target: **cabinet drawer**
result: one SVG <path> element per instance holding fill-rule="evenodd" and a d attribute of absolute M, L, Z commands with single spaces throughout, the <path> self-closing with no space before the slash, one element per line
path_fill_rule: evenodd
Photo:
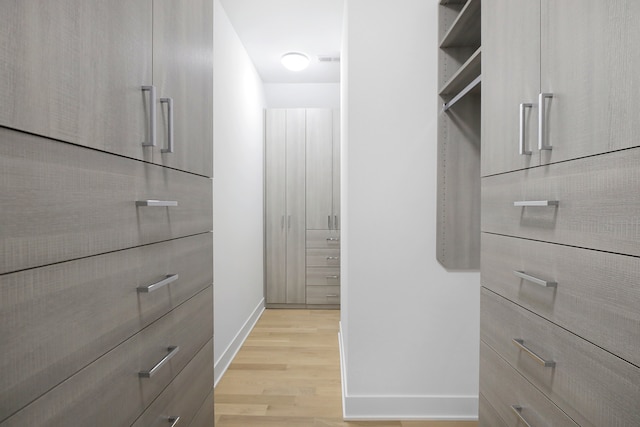
<path fill-rule="evenodd" d="M 9 349 L 0 360 L 0 408 L 1 420 L 102 355 L 212 283 L 212 242 L 211 233 L 193 236 L 0 276 L 0 334 L 3 338 L 3 348 Z M 137 293 L 137 288 L 156 283 L 169 275 L 176 280 L 149 293 Z"/>
<path fill-rule="evenodd" d="M 210 231 L 212 227 L 212 187 L 210 179 L 138 161 L 0 128 L 0 223 L 4 225 L 0 230 L 0 274 L 93 255 Z M 136 201 L 149 200 L 177 201 L 179 206 L 163 207 L 137 206 Z"/>
<path fill-rule="evenodd" d="M 340 248 L 340 232 L 337 230 L 306 230 L 306 248 L 317 248 L 321 249 Z"/>
<path fill-rule="evenodd" d="M 482 233 L 482 243 L 483 251 L 481 280 L 484 286 L 634 364 L 640 367 L 640 288 L 636 282 L 640 274 L 640 258 L 613 254 L 546 243 Z M 556 283 L 555 287 L 545 287 L 517 276 L 513 272 L 522 272 L 532 277 Z"/>
<path fill-rule="evenodd" d="M 508 427 L 506 423 L 502 419 L 496 411 L 481 393 L 479 396 L 479 418 L 478 423 L 479 427 Z"/>
<path fill-rule="evenodd" d="M 532 426 L 567 427 L 577 427 L 577 425 L 552 402 L 526 380 L 485 343 L 481 341 L 480 348 L 480 393 L 487 401 L 490 406 L 508 426 L 521 426 L 525 425 L 512 407 L 517 406 L 522 408 L 520 412 L 521 417 Z M 489 422 L 486 417 L 493 415 L 481 409 L 480 416 L 480 426 L 492 427 L 502 425 Z"/>
<path fill-rule="evenodd" d="M 131 425 L 144 410 L 149 405 L 213 335 L 213 292 L 211 286 L 201 292 L 103 356 L 27 406 L 5 421 L 2 426 L 30 427 L 71 425 L 105 427 Z M 150 378 L 140 378 L 139 372 L 149 370 L 169 354 L 168 346 L 179 346 L 179 351 Z"/>
<path fill-rule="evenodd" d="M 177 425 L 188 426 L 195 417 L 201 405 L 208 403 L 204 400 L 209 396 L 213 389 L 213 344 L 211 339 L 165 389 L 160 395 L 135 422 L 131 427 L 168 427 L 171 423 L 168 418 L 180 417 Z M 213 408 L 213 400 L 208 402 Z"/>
<path fill-rule="evenodd" d="M 490 346 L 581 426 L 631 426 L 640 425 L 640 369 L 627 362 L 501 297 L 483 288 L 481 294 L 481 339 Z M 543 366 L 541 361 L 536 361 L 531 353 L 515 344 L 514 339 L 522 340 L 521 344 L 546 361 L 554 362 L 555 366 Z"/>
<path fill-rule="evenodd" d="M 205 400 L 192 421 L 189 427 L 214 427 L 214 390 L 212 389 L 210 393 Z"/>
<path fill-rule="evenodd" d="M 306 272 L 306 285 L 309 286 L 332 285 L 340 285 L 340 269 L 336 267 L 307 267 Z"/>
<path fill-rule="evenodd" d="M 340 304 L 340 286 L 336 285 L 325 285 L 323 286 L 312 286 L 306 288 L 306 304 Z"/>
<path fill-rule="evenodd" d="M 340 266 L 340 249 L 319 249 L 311 248 L 306 250 L 306 267 L 335 267 Z"/>
<path fill-rule="evenodd" d="M 640 256 L 640 191 L 640 149 L 631 149 L 618 152 L 488 177 L 482 179 L 482 231 L 631 255 Z M 514 202 L 557 201 L 558 206 L 514 206 Z"/>

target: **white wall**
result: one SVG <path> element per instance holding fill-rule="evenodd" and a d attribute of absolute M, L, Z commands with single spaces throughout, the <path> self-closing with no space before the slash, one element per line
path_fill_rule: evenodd
<path fill-rule="evenodd" d="M 346 0 L 345 48 L 343 52 L 343 136 L 343 205 L 348 209 L 342 228 L 342 257 L 348 264 L 341 274 L 344 298 L 342 304 L 342 332 L 345 414 L 350 419 L 389 418 L 472 419 L 477 418 L 479 321 L 479 273 L 447 272 L 435 259 L 436 215 L 437 29 L 437 0 Z"/>
<path fill-rule="evenodd" d="M 266 104 L 262 82 L 219 2 L 215 0 L 214 21 L 214 186 L 213 194 L 214 206 L 214 336 L 215 380 L 218 381 L 264 307 L 263 290 L 263 110 Z"/>
<path fill-rule="evenodd" d="M 264 85 L 268 108 L 339 108 L 340 104 L 340 83 L 291 83 L 287 84 L 279 83 L 265 83 Z"/>

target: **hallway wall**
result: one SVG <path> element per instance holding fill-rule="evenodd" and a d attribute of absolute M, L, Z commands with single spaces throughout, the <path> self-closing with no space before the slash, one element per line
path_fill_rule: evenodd
<path fill-rule="evenodd" d="M 215 378 L 217 382 L 264 308 L 263 281 L 263 110 L 266 104 L 262 82 L 219 1 L 215 0 L 214 19 L 214 188 L 213 192 L 214 206 L 214 342 Z"/>

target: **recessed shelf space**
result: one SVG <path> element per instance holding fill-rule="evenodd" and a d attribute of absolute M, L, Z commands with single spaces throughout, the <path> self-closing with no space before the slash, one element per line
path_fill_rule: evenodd
<path fill-rule="evenodd" d="M 478 48 L 475 52 L 441 88 L 439 94 L 445 99 L 452 99 L 472 82 L 480 76 L 481 70 L 481 48 Z"/>
<path fill-rule="evenodd" d="M 481 0 L 468 0 L 442 39 L 440 44 L 440 48 L 456 47 L 463 46 L 480 46 L 481 32 L 481 24 L 480 20 L 481 6 Z"/>

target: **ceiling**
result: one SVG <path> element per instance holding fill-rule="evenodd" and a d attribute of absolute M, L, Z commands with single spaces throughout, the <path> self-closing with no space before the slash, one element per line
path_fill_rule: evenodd
<path fill-rule="evenodd" d="M 338 61 L 319 61 L 318 57 L 339 58 L 342 27 L 343 0 L 221 0 L 221 4 L 265 83 L 337 83 L 340 77 Z M 311 58 L 311 65 L 301 72 L 293 72 L 286 69 L 280 63 L 281 55 L 293 51 L 305 53 Z"/>

